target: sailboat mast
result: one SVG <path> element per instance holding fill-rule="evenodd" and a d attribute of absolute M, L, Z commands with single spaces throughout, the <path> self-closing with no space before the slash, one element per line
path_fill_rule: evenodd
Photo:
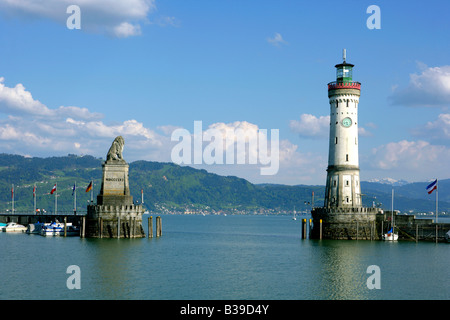
<path fill-rule="evenodd" d="M 394 217 L 393 219 L 394 215 L 393 216 L 394 211 L 394 189 L 392 189 L 392 207 L 391 211 L 392 209 L 391 214 L 391 227 L 394 228 L 394 219 L 393 221 Z M 393 231 L 394 233 L 394 230 Z"/>

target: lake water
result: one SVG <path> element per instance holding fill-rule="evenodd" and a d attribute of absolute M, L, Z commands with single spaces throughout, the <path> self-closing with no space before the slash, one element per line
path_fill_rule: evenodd
<path fill-rule="evenodd" d="M 421 242 L 344 241 L 328 240 L 301 240 L 301 220 L 294 221 L 290 216 L 214 216 L 162 215 L 163 237 L 150 239 L 81 239 L 77 237 L 44 237 L 37 235 L 15 234 L 0 232 L 0 260 L 1 272 L 0 299 L 93 299 L 218 300 L 287 300 L 310 299 L 450 299 L 449 269 L 450 247 L 447 243 Z M 80 289 L 67 289 L 67 279 L 72 275 L 66 271 L 71 264 L 80 267 Z M 367 280 L 373 274 L 367 272 L 367 267 L 378 265 L 380 289 L 368 289 Z M 147 234 L 147 215 L 144 215 L 144 228 Z"/>

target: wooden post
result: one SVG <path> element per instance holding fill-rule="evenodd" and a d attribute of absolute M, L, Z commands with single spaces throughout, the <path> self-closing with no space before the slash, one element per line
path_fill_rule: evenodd
<path fill-rule="evenodd" d="M 81 238 L 85 238 L 85 218 L 87 217 L 83 216 L 82 219 L 82 231 L 81 234 L 80 232 Z"/>
<path fill-rule="evenodd" d="M 156 227 L 157 231 L 156 232 L 156 236 L 158 237 L 162 236 L 162 226 L 161 217 L 159 216 L 157 217 L 156 218 Z"/>
<path fill-rule="evenodd" d="M 322 219 L 320 219 L 319 235 L 319 239 L 322 239 Z"/>
<path fill-rule="evenodd" d="M 306 219 L 302 219 L 302 239 L 306 239 Z"/>
<path fill-rule="evenodd" d="M 149 238 L 153 238 L 153 218 L 151 215 L 148 219 L 148 236 Z"/>
<path fill-rule="evenodd" d="M 310 217 L 309 222 L 309 239 L 311 239 L 311 230 L 312 224 L 312 220 Z"/>
<path fill-rule="evenodd" d="M 64 219 L 64 237 L 68 236 L 67 235 L 67 216 L 65 216 Z"/>
<path fill-rule="evenodd" d="M 100 217 L 99 220 L 99 238 L 102 238 L 103 236 L 103 218 Z"/>

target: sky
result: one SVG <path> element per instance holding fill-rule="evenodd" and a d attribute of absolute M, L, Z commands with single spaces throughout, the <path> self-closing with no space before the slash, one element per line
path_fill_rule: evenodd
<path fill-rule="evenodd" d="M 123 155 L 127 163 L 139 160 L 174 162 L 173 150 L 190 136 L 194 142 L 200 122 L 204 142 L 200 146 L 200 156 L 207 148 L 206 132 L 213 129 L 224 134 L 240 129 L 261 133 L 260 141 L 266 141 L 273 157 L 270 163 L 276 170 L 270 174 L 262 174 L 261 168 L 269 166 L 257 157 L 256 163 L 250 163 L 250 145 L 244 163 L 232 159 L 224 163 L 207 161 L 205 154 L 194 164 L 196 148 L 182 150 L 193 159 L 182 164 L 220 174 L 242 177 L 254 183 L 324 185 L 328 163 L 329 111 L 327 83 L 336 79 L 335 65 L 342 62 L 342 49 L 347 49 L 347 62 L 354 64 L 353 79 L 362 83 L 359 107 L 359 154 L 360 176 L 363 181 L 388 178 L 413 182 L 450 178 L 450 26 L 448 1 L 361 1 L 171 0 L 0 0 L 0 152 L 35 157 L 63 156 L 68 154 L 87 155 L 104 158 L 114 138 L 121 134 L 125 140 Z M 186 134 L 174 140 L 173 133 L 181 130 Z M 367 10 L 374 4 L 380 11 Z M 79 11 L 67 9 L 75 4 Z"/>

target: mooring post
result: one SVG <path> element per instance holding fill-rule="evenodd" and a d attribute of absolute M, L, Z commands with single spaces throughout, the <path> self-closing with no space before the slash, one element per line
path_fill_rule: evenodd
<path fill-rule="evenodd" d="M 159 215 L 156 219 L 156 227 L 157 231 L 156 236 L 158 237 L 162 236 L 162 225 L 161 218 Z"/>
<path fill-rule="evenodd" d="M 67 216 L 65 216 L 64 219 L 64 237 L 68 236 L 67 235 Z"/>
<path fill-rule="evenodd" d="M 83 216 L 82 219 L 82 230 L 80 234 L 81 238 L 85 238 L 85 218 L 87 217 Z"/>
<path fill-rule="evenodd" d="M 103 219 L 101 216 L 99 219 L 99 238 L 102 238 L 103 234 Z"/>
<path fill-rule="evenodd" d="M 149 238 L 153 238 L 153 218 L 151 215 L 148 219 L 148 236 Z"/>
<path fill-rule="evenodd" d="M 322 239 L 322 219 L 320 219 L 319 230 L 319 239 Z"/>
<path fill-rule="evenodd" d="M 311 236 L 312 224 L 312 220 L 310 217 L 309 222 L 309 237 L 311 240 Z"/>
<path fill-rule="evenodd" d="M 302 219 L 302 239 L 306 239 L 306 219 Z"/>

